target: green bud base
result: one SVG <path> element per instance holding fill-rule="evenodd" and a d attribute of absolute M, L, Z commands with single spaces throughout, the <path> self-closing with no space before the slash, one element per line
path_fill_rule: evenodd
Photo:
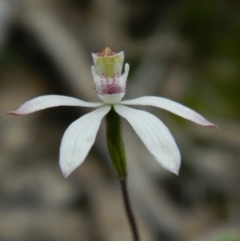
<path fill-rule="evenodd" d="M 126 166 L 126 159 L 124 146 L 122 138 L 121 125 L 121 117 L 115 112 L 113 108 L 112 108 L 106 116 L 106 122 L 107 126 L 106 130 L 107 142 L 109 153 L 112 160 L 114 166 L 120 179 L 124 179 L 127 175 Z"/>

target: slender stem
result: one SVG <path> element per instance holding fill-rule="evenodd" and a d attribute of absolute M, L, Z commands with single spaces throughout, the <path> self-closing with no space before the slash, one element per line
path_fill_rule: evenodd
<path fill-rule="evenodd" d="M 115 112 L 113 108 L 112 108 L 106 116 L 106 122 L 107 126 L 106 131 L 107 142 L 109 153 L 111 157 L 113 164 L 118 175 L 120 181 L 123 199 L 127 217 L 129 222 L 134 240 L 135 241 L 140 241 L 140 240 L 136 223 L 130 203 L 128 191 L 127 186 L 127 176 L 126 159 L 123 141 L 122 139 L 121 126 L 121 119 L 119 115 Z"/>
<path fill-rule="evenodd" d="M 134 241 L 140 241 L 140 239 L 137 226 L 133 212 L 131 206 L 128 192 L 127 183 L 127 178 L 123 178 L 125 179 L 120 179 L 121 188 L 122 192 L 125 209 L 127 216 L 131 229 Z"/>

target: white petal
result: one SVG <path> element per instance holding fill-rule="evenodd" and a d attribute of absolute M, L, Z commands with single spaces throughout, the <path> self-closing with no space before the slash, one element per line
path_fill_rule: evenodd
<path fill-rule="evenodd" d="M 124 52 L 122 51 L 116 54 L 119 55 L 121 62 L 123 65 L 124 59 Z"/>
<path fill-rule="evenodd" d="M 92 107 L 98 107 L 104 104 L 102 103 L 94 103 L 82 101 L 82 100 L 71 97 L 58 95 L 46 95 L 44 96 L 40 96 L 30 100 L 26 102 L 17 109 L 18 110 L 8 112 L 7 115 L 24 115 L 37 111 L 48 108 L 60 106 L 71 106 Z"/>
<path fill-rule="evenodd" d="M 147 148 L 154 157 L 163 167 L 172 172 L 178 174 L 179 169 L 181 160 L 180 154 L 177 146 L 174 139 L 168 129 L 158 118 L 151 114 L 146 112 L 130 108 L 125 106 L 119 105 L 115 105 L 114 108 L 117 113 L 128 120 L 128 121 L 136 132 Z"/>
<path fill-rule="evenodd" d="M 111 108 L 110 106 L 103 106 L 83 116 L 77 120 L 72 123 L 65 132 L 63 136 L 60 148 L 60 166 L 63 174 L 66 179 L 79 165 L 83 163 L 95 140 L 97 132 L 99 128 L 102 118 L 108 113 Z"/>
<path fill-rule="evenodd" d="M 129 64 L 127 63 L 126 63 L 124 68 L 124 72 L 120 77 L 120 81 L 126 83 L 128 75 L 130 68 Z"/>
<path fill-rule="evenodd" d="M 102 78 L 101 79 L 101 75 L 100 77 L 96 72 L 96 70 L 95 66 L 91 66 L 91 71 L 93 78 L 94 82 L 100 82 Z"/>
<path fill-rule="evenodd" d="M 149 96 L 145 96 L 143 97 L 142 97 L 130 100 L 121 101 L 121 104 L 132 105 L 147 105 L 161 108 L 169 111 L 184 118 L 204 126 L 212 127 L 216 126 L 214 124 L 208 121 L 202 116 L 196 112 L 192 110 L 191 109 L 171 100 L 165 98 L 159 97 Z"/>
<path fill-rule="evenodd" d="M 94 63 L 95 67 L 96 66 L 97 58 L 98 58 L 97 54 L 93 53 L 92 52 L 92 56 Z"/>

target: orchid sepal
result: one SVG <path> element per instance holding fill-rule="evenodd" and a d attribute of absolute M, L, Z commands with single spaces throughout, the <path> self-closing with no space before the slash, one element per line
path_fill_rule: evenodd
<path fill-rule="evenodd" d="M 181 161 L 180 153 L 175 141 L 168 129 L 158 118 L 151 114 L 145 111 L 133 109 L 129 107 L 122 105 L 115 105 L 114 109 L 117 113 L 128 121 L 144 144 L 156 161 L 169 171 L 175 174 L 178 174 Z"/>
<path fill-rule="evenodd" d="M 81 117 L 72 123 L 67 129 L 64 134 L 61 142 L 60 151 L 60 158 L 59 163 L 64 177 L 67 178 L 78 166 L 82 164 L 95 141 L 96 135 L 100 126 L 101 121 L 104 116 L 110 111 L 111 107 L 109 106 L 103 106 Z"/>
<path fill-rule="evenodd" d="M 99 107 L 103 105 L 103 103 L 86 102 L 76 98 L 66 96 L 58 95 L 43 95 L 45 96 L 40 96 L 32 99 L 28 101 L 21 105 L 18 109 L 13 111 L 9 111 L 6 115 L 16 115 L 18 116 L 25 115 L 38 111 L 49 108 L 61 106 L 70 106 L 91 107 Z"/>
<path fill-rule="evenodd" d="M 174 101 L 170 100 L 166 98 L 153 96 L 145 96 L 134 99 L 121 101 L 120 103 L 124 105 L 140 105 L 157 107 L 163 109 L 164 109 L 177 115 L 181 117 L 196 123 L 203 126 L 210 127 L 216 127 L 216 125 L 210 122 L 204 118 L 204 117 L 193 110 L 185 106 Z"/>

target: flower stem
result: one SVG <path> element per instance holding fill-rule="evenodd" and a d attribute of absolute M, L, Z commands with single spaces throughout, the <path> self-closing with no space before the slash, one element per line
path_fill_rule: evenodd
<path fill-rule="evenodd" d="M 137 226 L 133 212 L 131 206 L 128 192 L 127 183 L 127 178 L 123 178 L 125 179 L 120 179 L 120 181 L 122 193 L 124 204 L 127 216 L 131 229 L 134 241 L 140 241 L 140 239 Z"/>
<path fill-rule="evenodd" d="M 130 203 L 128 191 L 127 186 L 127 176 L 126 159 L 124 146 L 122 138 L 121 127 L 121 119 L 119 115 L 115 112 L 113 108 L 112 108 L 106 116 L 106 132 L 108 149 L 114 166 L 119 178 L 122 192 L 122 195 L 126 212 L 127 217 L 130 225 L 134 241 L 140 241 L 140 240 L 136 223 Z"/>

